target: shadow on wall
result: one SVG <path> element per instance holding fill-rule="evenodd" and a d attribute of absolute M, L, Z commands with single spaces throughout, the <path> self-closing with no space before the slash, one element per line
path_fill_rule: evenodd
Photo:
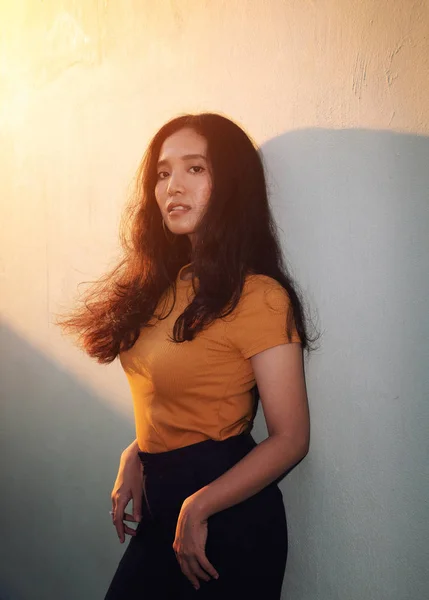
<path fill-rule="evenodd" d="M 427 266 L 429 235 L 429 140 L 423 137 L 372 131 L 302 130 L 280 136 L 263 145 L 275 215 L 284 235 L 282 239 L 293 270 L 313 308 L 317 308 L 323 333 L 321 348 L 311 360 L 307 376 L 312 418 L 312 442 L 309 456 L 281 483 L 288 513 L 291 547 L 284 587 L 290 600 L 404 600 L 424 597 L 429 586 L 427 497 L 428 349 L 429 323 L 426 304 L 429 293 Z M 102 596 L 124 548 L 117 543 L 108 515 L 109 497 L 122 448 L 133 438 L 133 426 L 108 409 L 105 403 L 5 326 L 2 330 L 0 372 L 2 384 L 2 455 L 1 478 L 6 491 L 0 498 L 0 524 L 2 533 L 0 594 L 6 600 L 91 600 Z M 266 431 L 260 412 L 255 425 L 255 438 L 262 439 Z"/>
<path fill-rule="evenodd" d="M 0 365 L 1 395 L 1 462 L 0 473 L 3 490 L 0 501 L 0 525 L 2 536 L 0 563 L 0 597 L 4 600 L 92 599 L 103 597 L 124 547 L 119 544 L 109 516 L 110 494 L 116 474 L 121 451 L 135 436 L 133 425 L 109 410 L 103 400 L 86 389 L 58 365 L 49 360 L 3 323 L 0 342 L 2 350 Z"/>
<path fill-rule="evenodd" d="M 290 526 L 291 548 L 285 583 L 289 599 L 405 600 L 425 596 L 429 587 L 429 506 L 427 436 L 429 417 L 429 320 L 426 313 L 429 294 L 429 141 L 427 137 L 366 130 L 331 131 L 314 129 L 291 132 L 269 141 L 262 148 L 268 170 L 274 212 L 280 225 L 287 257 L 313 308 L 319 312 L 323 334 L 320 349 L 311 360 L 308 381 L 312 420 L 311 454 L 288 477 L 283 486 Z"/>

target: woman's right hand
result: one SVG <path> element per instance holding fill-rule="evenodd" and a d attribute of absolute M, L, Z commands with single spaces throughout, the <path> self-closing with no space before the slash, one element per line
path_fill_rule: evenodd
<path fill-rule="evenodd" d="M 139 522 L 141 517 L 143 474 L 142 464 L 138 455 L 138 447 L 136 439 L 133 443 L 124 450 L 121 456 L 117 477 L 111 494 L 112 506 L 112 519 L 121 543 L 125 542 L 125 534 L 135 536 L 137 531 L 126 525 L 124 521 L 133 522 Z M 131 499 L 133 506 L 132 514 L 126 513 L 125 509 Z"/>

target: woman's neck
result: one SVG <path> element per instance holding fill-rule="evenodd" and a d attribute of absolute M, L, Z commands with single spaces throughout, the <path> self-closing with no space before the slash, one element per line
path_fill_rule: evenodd
<path fill-rule="evenodd" d="M 180 279 L 186 281 L 192 279 L 193 267 L 193 266 L 194 265 L 190 264 L 182 271 L 180 275 Z"/>

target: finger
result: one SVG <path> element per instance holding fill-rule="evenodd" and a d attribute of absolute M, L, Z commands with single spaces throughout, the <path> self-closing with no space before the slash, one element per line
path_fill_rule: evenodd
<path fill-rule="evenodd" d="M 123 518 L 124 521 L 135 522 L 136 522 L 136 519 L 133 517 L 135 516 L 128 513 L 124 513 Z"/>
<path fill-rule="evenodd" d="M 113 519 L 113 523 L 116 529 L 118 537 L 121 543 L 125 542 L 124 527 L 123 519 L 124 517 L 124 512 L 122 508 L 122 510 L 117 506 L 115 513 L 114 511 Z"/>
<path fill-rule="evenodd" d="M 178 558 L 178 561 L 181 569 L 183 573 L 188 579 L 194 587 L 194 588 L 198 590 L 200 586 L 200 585 L 197 578 L 192 572 L 186 560 Z"/>
<path fill-rule="evenodd" d="M 125 534 L 127 534 L 131 536 L 135 536 L 137 534 L 136 530 L 132 528 L 125 525 L 124 526 L 124 530 Z"/>
<path fill-rule="evenodd" d="M 194 576 L 205 581 L 209 581 L 210 580 L 210 576 L 202 569 L 197 559 L 195 558 L 189 558 L 188 561 L 190 569 Z"/>
<path fill-rule="evenodd" d="M 217 579 L 219 578 L 219 574 L 213 566 L 209 561 L 204 553 L 200 554 L 202 555 L 197 555 L 197 559 L 201 567 L 210 575 L 214 578 Z"/>

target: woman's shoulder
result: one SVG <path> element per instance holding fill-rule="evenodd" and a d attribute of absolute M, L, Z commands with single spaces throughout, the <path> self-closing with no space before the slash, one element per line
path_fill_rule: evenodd
<path fill-rule="evenodd" d="M 252 272 L 246 275 L 244 287 L 253 289 L 254 288 L 258 288 L 277 287 L 284 289 L 279 282 L 275 279 L 267 275 L 263 274 L 258 274 Z"/>
<path fill-rule="evenodd" d="M 246 276 L 243 288 L 243 293 L 248 294 L 266 293 L 267 292 L 276 291 L 281 294 L 287 294 L 287 292 L 283 286 L 275 279 L 267 275 L 263 274 L 250 273 Z"/>
<path fill-rule="evenodd" d="M 286 289 L 276 280 L 269 276 L 261 274 L 249 274 L 246 278 L 240 299 L 235 309 L 227 318 L 227 335 L 232 344 L 238 348 L 246 359 L 257 353 L 275 345 L 283 344 L 292 341 L 300 341 L 293 323 L 291 338 L 287 333 L 287 327 L 288 321 L 291 316 L 291 303 Z"/>
<path fill-rule="evenodd" d="M 256 308 L 261 308 L 267 310 L 276 312 L 278 311 L 283 312 L 288 309 L 290 302 L 288 294 L 286 290 L 276 279 L 264 274 L 259 274 L 251 273 L 246 276 L 241 296 L 237 308 L 240 310 L 245 310 L 251 307 Z"/>

